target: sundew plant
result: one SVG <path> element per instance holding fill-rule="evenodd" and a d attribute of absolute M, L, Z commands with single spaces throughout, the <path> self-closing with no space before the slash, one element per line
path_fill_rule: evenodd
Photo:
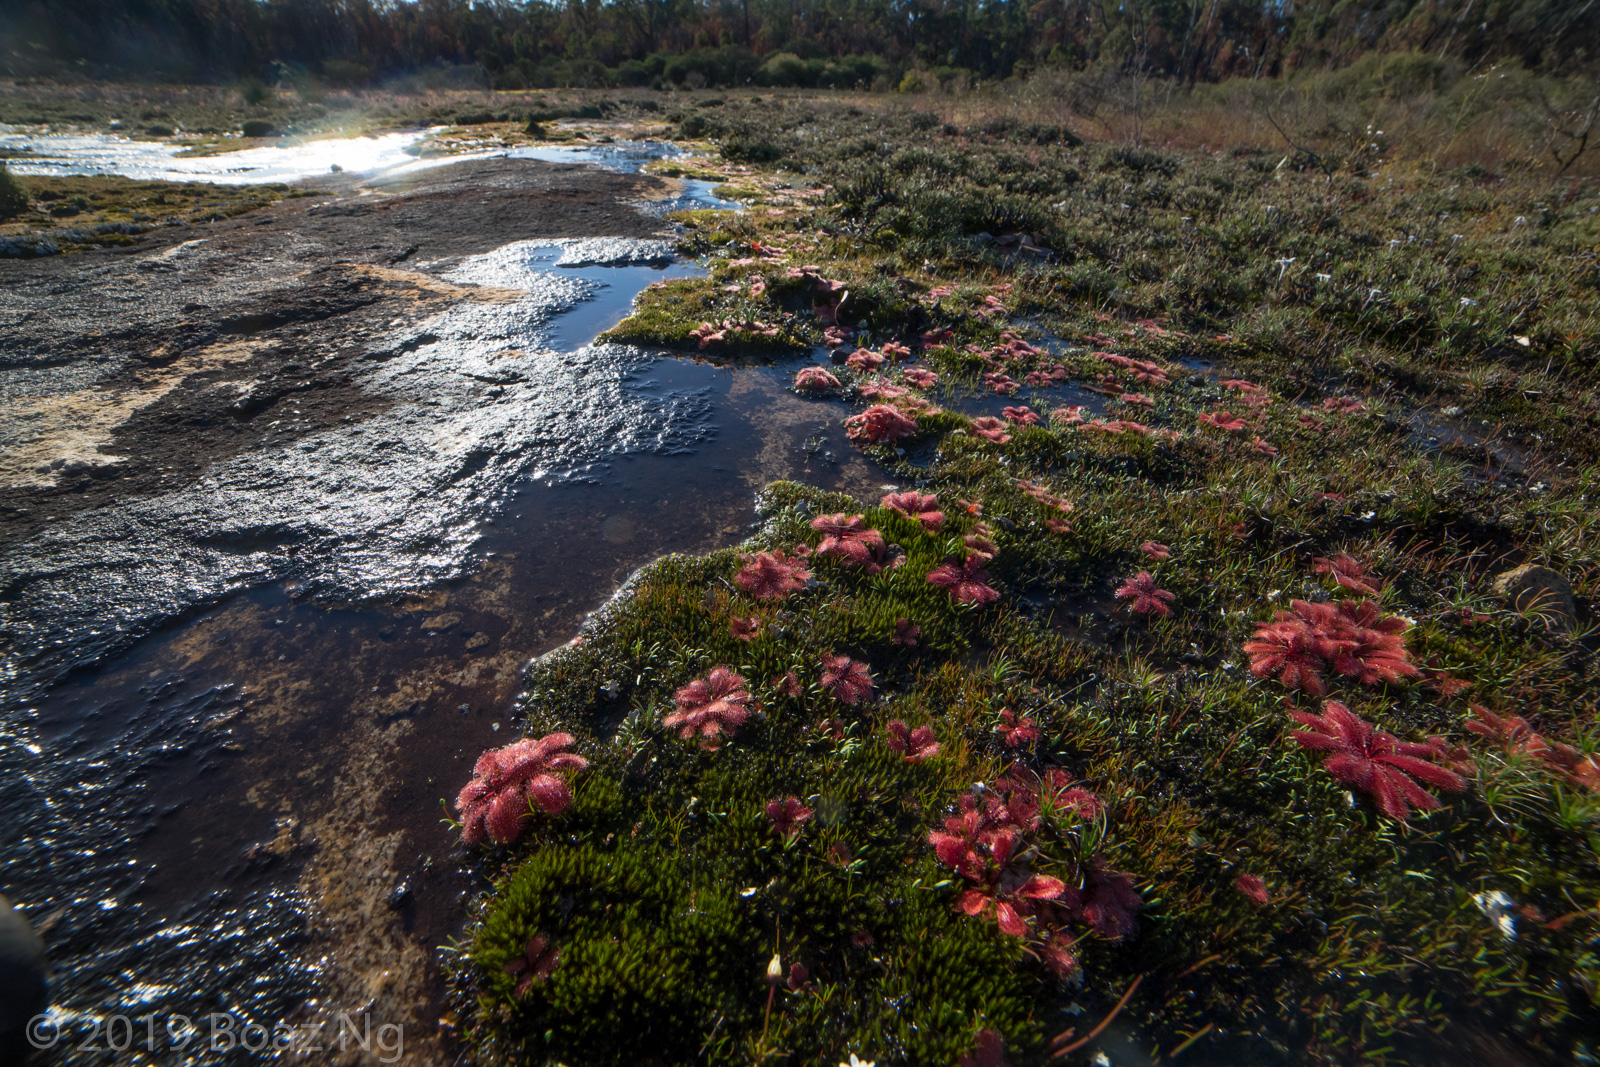
<path fill-rule="evenodd" d="M 1589 1062 L 1600 1050 L 1600 781 L 1590 606 L 1595 589 L 1600 188 L 1541 170 L 1445 170 L 1367 156 L 1335 168 L 1286 152 L 1196 153 L 1081 143 L 1061 126 L 959 125 L 907 109 L 740 96 L 693 113 L 707 158 L 751 210 L 683 215 L 684 247 L 711 271 L 649 289 L 611 337 L 727 361 L 790 360 L 795 387 L 897 481 L 875 500 L 777 482 L 760 496 L 761 531 L 735 549 L 656 562 L 568 646 L 534 664 L 520 709 L 526 740 L 484 760 L 456 815 L 491 887 L 452 960 L 462 1039 L 483 1063 L 837 1064 L 1256 1063 Z M 1496 593 L 1497 575 L 1536 564 L 1549 596 L 1533 606 Z"/>

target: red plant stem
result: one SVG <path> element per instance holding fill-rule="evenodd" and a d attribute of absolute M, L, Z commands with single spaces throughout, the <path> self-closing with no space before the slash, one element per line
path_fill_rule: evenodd
<path fill-rule="evenodd" d="M 1053 1053 L 1051 1059 L 1058 1059 L 1084 1047 L 1105 1030 L 1127 1003 L 1142 981 L 1144 974 L 1135 978 L 1117 1003 L 1098 1025 L 1085 1036 Z M 1074 1031 L 1070 1029 L 1052 1040 L 1052 1044 L 1070 1037 Z"/>

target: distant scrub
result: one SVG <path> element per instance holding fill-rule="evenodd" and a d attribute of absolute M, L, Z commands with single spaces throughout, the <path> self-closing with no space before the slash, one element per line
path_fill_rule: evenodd
<path fill-rule="evenodd" d="M 1409 87 L 1436 83 L 1443 58 L 1477 65 L 1511 61 L 1553 72 L 1593 60 L 1592 42 L 1600 36 L 1600 6 L 1555 0 L 1478 4 L 1476 0 L 1312 0 L 1297 4 L 1163 0 L 1137 5 L 1102 5 L 1070 0 L 1054 7 L 1013 0 L 974 6 L 939 0 L 918 5 L 913 17 L 887 0 L 852 4 L 847 17 L 807 0 L 754 0 L 742 7 L 692 0 L 638 9 L 629 5 L 486 4 L 455 0 L 416 5 L 313 0 L 265 5 L 255 0 L 174 0 L 119 7 L 117 18 L 106 18 L 104 0 L 54 0 L 47 4 L 10 5 L 0 17 L 0 37 L 38 43 L 8 54 L 11 76 L 63 74 L 244 82 L 245 93 L 260 95 L 260 73 L 292 67 L 316 73 L 332 85 L 350 86 L 448 64 L 474 64 L 497 88 L 758 85 L 836 88 L 953 88 L 1053 69 L 1079 71 L 1099 64 L 1184 84 L 1345 66 L 1367 53 L 1407 52 L 1420 57 L 1389 73 Z"/>

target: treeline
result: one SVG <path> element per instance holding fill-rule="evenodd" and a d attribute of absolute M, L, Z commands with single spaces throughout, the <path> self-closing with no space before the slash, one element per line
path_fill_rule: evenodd
<path fill-rule="evenodd" d="M 985 0 L 525 0 L 13 0 L 0 6 L 0 68 L 11 77 L 77 75 L 213 83 L 301 70 L 333 84 L 360 85 L 429 67 L 473 65 L 493 88 L 675 84 L 733 85 L 745 82 L 887 88 L 937 77 L 1004 78 L 1045 66 L 1076 68 L 1109 63 L 1143 74 L 1193 83 L 1342 65 L 1369 51 L 1414 51 L 1474 64 L 1508 60 L 1551 72 L 1590 62 L 1600 41 L 1600 2 L 1577 0 Z"/>

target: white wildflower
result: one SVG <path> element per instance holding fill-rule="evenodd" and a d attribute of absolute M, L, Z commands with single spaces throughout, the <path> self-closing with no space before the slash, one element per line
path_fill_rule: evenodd
<path fill-rule="evenodd" d="M 1503 891 L 1496 890 L 1488 892 L 1482 892 L 1474 895 L 1473 900 L 1476 905 L 1506 939 L 1515 939 L 1515 921 L 1512 911 L 1515 902 Z"/>

